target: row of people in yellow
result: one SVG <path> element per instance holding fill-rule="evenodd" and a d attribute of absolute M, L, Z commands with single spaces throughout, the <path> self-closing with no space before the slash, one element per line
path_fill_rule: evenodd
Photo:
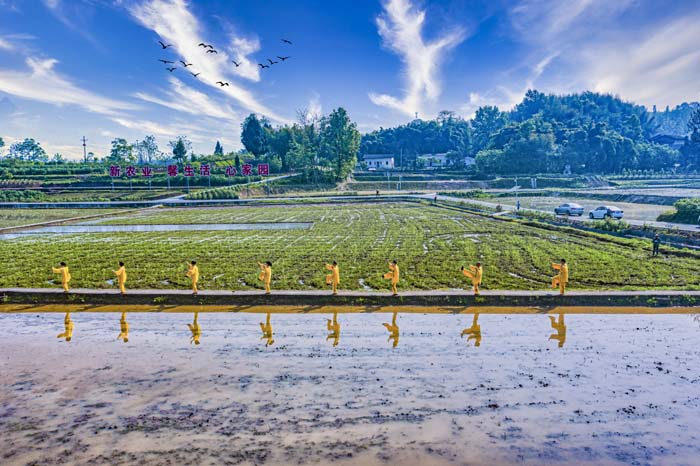
<path fill-rule="evenodd" d="M 564 295 L 569 279 L 569 270 L 565 258 L 558 263 L 552 263 L 552 269 L 559 271 L 552 279 L 551 284 L 552 288 L 559 288 L 560 294 Z M 471 282 L 474 294 L 478 296 L 483 279 L 483 266 L 478 262 L 474 265 L 469 265 L 466 269 L 463 265 L 460 270 Z M 394 296 L 398 296 L 398 286 L 400 279 L 400 270 L 396 260 L 388 263 L 389 271 L 383 275 L 384 279 L 389 280 L 391 285 L 391 290 Z M 330 264 L 326 264 L 325 268 L 332 272 L 326 276 L 326 284 L 332 286 L 332 294 L 336 296 L 340 282 L 340 271 L 338 262 L 334 261 Z M 271 293 L 272 263 L 268 261 L 264 263 L 257 263 L 260 268 L 259 280 L 263 282 L 266 295 Z M 191 261 L 188 265 L 186 275 L 191 281 L 193 294 L 198 295 L 198 284 L 200 273 L 196 261 Z M 61 262 L 59 267 L 52 269 L 54 274 L 61 274 L 61 282 L 65 292 L 69 292 L 69 284 L 71 277 L 68 267 L 65 262 Z M 124 262 L 119 262 L 119 268 L 113 272 L 117 278 L 119 289 L 122 294 L 126 293 L 125 285 L 127 278 L 127 274 Z"/>
<path fill-rule="evenodd" d="M 558 317 L 549 316 L 551 327 L 557 332 L 549 335 L 549 340 L 555 340 L 560 348 L 565 345 L 567 329 L 564 319 L 564 314 L 560 313 Z M 467 336 L 467 342 L 473 341 L 475 347 L 479 347 L 482 339 L 481 328 L 478 322 L 479 313 L 475 313 L 471 327 L 465 328 L 461 333 L 461 337 Z M 338 346 L 341 332 L 341 326 L 337 318 L 338 313 L 334 312 L 332 319 L 326 319 L 326 325 L 328 333 L 326 340 L 333 340 L 332 346 Z M 382 323 L 389 335 L 388 342 L 391 342 L 394 348 L 399 344 L 400 331 L 397 322 L 398 312 L 393 312 L 391 323 Z M 261 340 L 265 340 L 265 346 L 273 345 L 275 341 L 273 329 L 271 322 L 271 313 L 267 312 L 265 322 L 259 322 L 262 334 Z M 190 344 L 199 345 L 202 334 L 202 328 L 198 321 L 198 312 L 194 312 L 193 322 L 187 326 L 191 333 Z M 64 331 L 56 337 L 63 339 L 67 342 L 71 341 L 75 325 L 71 319 L 70 312 L 67 312 L 64 319 Z M 129 325 L 126 319 L 126 312 L 122 312 L 120 320 L 120 332 L 117 338 L 125 343 L 129 342 Z"/>

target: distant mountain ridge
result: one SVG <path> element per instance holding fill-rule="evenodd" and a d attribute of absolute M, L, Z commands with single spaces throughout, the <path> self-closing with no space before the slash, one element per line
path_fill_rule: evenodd
<path fill-rule="evenodd" d="M 687 103 L 685 102 L 671 109 L 667 106 L 664 111 L 660 111 L 654 106 L 652 113 L 654 120 L 658 126 L 656 134 L 673 135 L 673 136 L 684 137 L 689 134 L 688 127 L 688 122 L 693 111 L 700 107 L 700 103 L 696 102 Z"/>

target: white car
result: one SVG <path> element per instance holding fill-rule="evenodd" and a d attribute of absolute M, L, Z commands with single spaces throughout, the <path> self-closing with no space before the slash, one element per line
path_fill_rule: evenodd
<path fill-rule="evenodd" d="M 622 219 L 624 213 L 619 207 L 607 205 L 598 207 L 589 213 L 589 219 L 603 219 L 607 218 Z"/>

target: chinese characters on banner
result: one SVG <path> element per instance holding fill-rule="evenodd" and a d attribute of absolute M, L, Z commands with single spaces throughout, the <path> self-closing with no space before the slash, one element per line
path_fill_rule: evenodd
<path fill-rule="evenodd" d="M 153 177 L 155 173 L 153 168 L 148 166 L 138 167 L 128 165 L 122 173 L 122 167 L 117 165 L 113 165 L 109 167 L 109 176 L 113 178 L 117 178 L 123 175 L 129 178 L 136 177 L 139 170 L 141 176 L 149 178 Z M 260 163 L 255 167 L 259 176 L 270 176 L 269 164 Z M 240 171 L 240 175 L 245 176 L 252 176 L 254 173 L 254 168 L 252 164 L 243 164 Z M 167 165 L 167 177 L 176 177 L 180 174 L 178 165 L 172 164 Z M 199 168 L 199 176 L 212 176 L 212 167 L 208 164 L 202 164 Z M 186 177 L 195 177 L 195 169 L 192 165 L 188 164 L 183 167 L 182 174 Z M 225 167 L 224 172 L 225 176 L 229 177 L 238 175 L 238 171 L 236 167 L 230 165 Z"/>

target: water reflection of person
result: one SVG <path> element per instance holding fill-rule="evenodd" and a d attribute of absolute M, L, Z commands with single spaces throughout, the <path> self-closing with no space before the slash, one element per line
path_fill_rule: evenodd
<path fill-rule="evenodd" d="M 566 330 L 567 328 L 564 321 L 564 314 L 560 312 L 558 319 L 553 316 L 548 316 L 551 322 L 551 326 L 557 333 L 550 334 L 549 340 L 557 340 L 559 348 L 563 347 L 566 339 Z"/>
<path fill-rule="evenodd" d="M 260 322 L 261 332 L 262 330 L 262 335 L 261 340 L 266 340 L 266 347 L 274 344 L 273 334 L 273 329 L 271 323 L 271 313 L 268 312 L 266 316 L 266 322 L 264 323 Z"/>
<path fill-rule="evenodd" d="M 190 344 L 194 343 L 195 345 L 199 345 L 202 332 L 200 324 L 198 322 L 198 312 L 194 312 L 193 324 L 186 324 L 191 332 L 191 337 Z"/>
<path fill-rule="evenodd" d="M 64 338 L 66 342 L 70 342 L 72 339 L 72 335 L 74 328 L 74 324 L 71 319 L 70 312 L 66 312 L 64 320 L 64 332 L 57 335 L 57 338 Z"/>
<path fill-rule="evenodd" d="M 397 316 L 397 312 L 394 311 L 391 324 L 387 323 L 381 324 L 386 328 L 389 333 L 389 337 L 387 341 L 393 341 L 392 347 L 397 347 L 399 340 L 399 328 L 396 322 Z"/>
<path fill-rule="evenodd" d="M 474 340 L 474 346 L 479 348 L 481 341 L 481 329 L 479 323 L 478 325 L 478 320 L 479 314 L 475 312 L 473 319 L 472 326 L 463 330 L 461 334 L 461 338 L 468 334 L 467 342 Z"/>
<path fill-rule="evenodd" d="M 327 319 L 327 329 L 330 333 L 327 336 L 326 341 L 333 339 L 333 347 L 335 347 L 339 344 L 340 332 L 340 325 L 337 320 L 337 312 L 334 312 L 333 319 Z"/>
<path fill-rule="evenodd" d="M 117 338 L 119 340 L 123 340 L 124 344 L 128 342 L 129 325 L 126 319 L 126 311 L 123 311 L 121 315 L 120 324 L 120 332 Z"/>

